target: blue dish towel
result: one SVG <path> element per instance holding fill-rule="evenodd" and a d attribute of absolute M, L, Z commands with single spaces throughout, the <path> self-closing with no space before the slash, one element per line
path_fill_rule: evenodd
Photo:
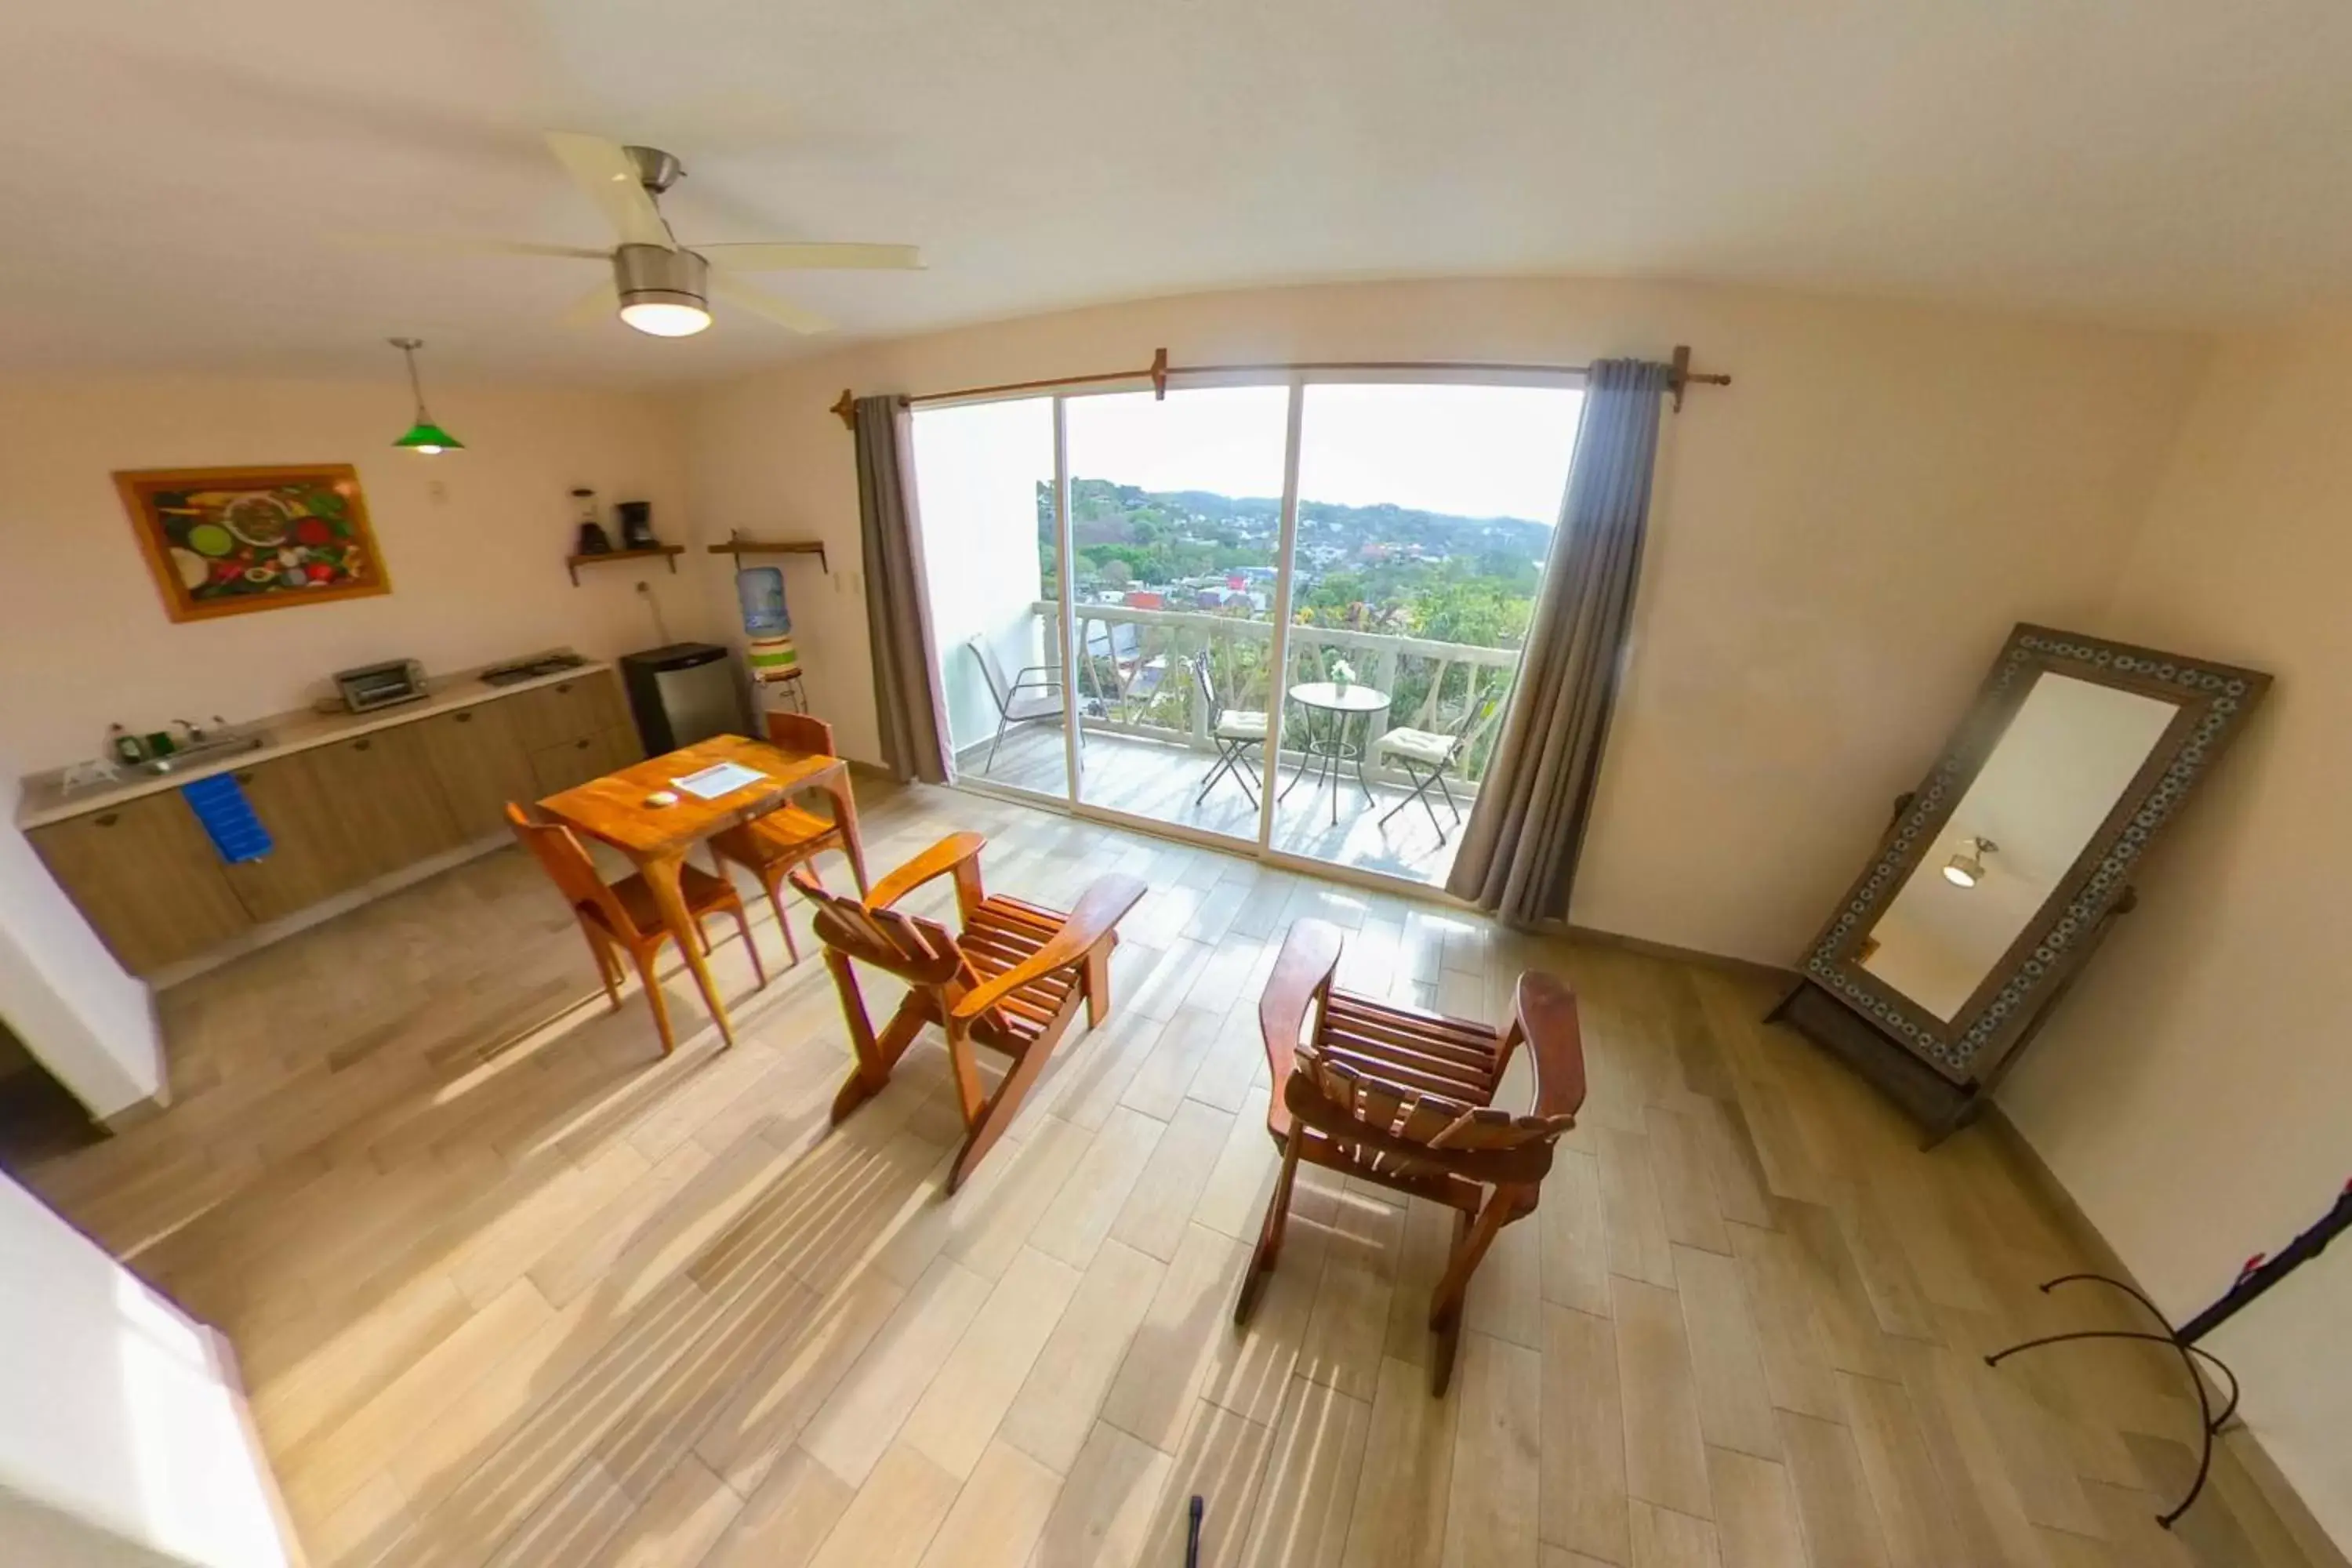
<path fill-rule="evenodd" d="M 234 775 L 225 773 L 187 784 L 181 792 L 225 862 L 234 864 L 257 859 L 268 854 L 275 846 L 268 830 L 260 821 Z"/>

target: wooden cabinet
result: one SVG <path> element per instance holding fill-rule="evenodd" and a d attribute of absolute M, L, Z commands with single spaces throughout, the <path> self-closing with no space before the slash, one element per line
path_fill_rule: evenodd
<path fill-rule="evenodd" d="M 419 726 L 407 723 L 316 748 L 310 752 L 316 774 L 341 824 L 362 880 L 381 876 L 456 847 L 461 840 L 437 784 Z"/>
<path fill-rule="evenodd" d="M 540 795 L 530 759 L 516 735 L 512 710 L 524 697 L 486 702 L 434 716 L 416 723 L 429 765 L 462 842 L 506 831 L 505 806 L 509 802 L 527 804 Z"/>
<path fill-rule="evenodd" d="M 325 742 L 255 763 L 234 773 L 274 844 L 258 860 L 225 866 L 176 787 L 30 830 L 26 837 L 125 967 L 145 974 L 207 951 L 260 923 L 278 921 L 365 883 L 505 829 L 506 803 L 532 801 L 631 764 L 643 755 L 613 672 L 597 672 Z"/>
<path fill-rule="evenodd" d="M 273 841 L 272 851 L 257 859 L 224 868 L 236 895 L 255 922 L 274 921 L 355 886 L 371 875 L 366 859 L 345 825 L 332 784 L 332 774 L 313 749 L 272 759 L 234 774 Z"/>
<path fill-rule="evenodd" d="M 600 737 L 604 731 L 629 724 L 629 717 L 615 674 L 604 669 L 524 692 L 502 700 L 510 712 L 517 737 L 526 752 L 537 753 L 567 742 Z"/>
<path fill-rule="evenodd" d="M 251 920 L 233 889 L 217 853 L 176 789 L 131 800 L 118 806 L 28 830 L 26 837 L 120 962 L 134 973 L 147 974 L 222 943 L 249 928 Z"/>
<path fill-rule="evenodd" d="M 532 751 L 530 758 L 538 798 L 563 791 L 642 760 L 642 750 L 633 727 L 613 726 L 571 741 Z"/>

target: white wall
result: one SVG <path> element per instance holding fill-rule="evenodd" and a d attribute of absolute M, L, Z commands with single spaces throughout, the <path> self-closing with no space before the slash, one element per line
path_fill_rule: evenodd
<path fill-rule="evenodd" d="M 1269 289 L 1144 301 L 862 345 L 694 395 L 688 430 L 692 508 L 708 530 L 808 533 L 826 539 L 836 564 L 831 584 L 808 571 L 793 584 L 811 697 L 853 757 L 877 757 L 852 439 L 827 407 L 840 393 L 918 392 L 1141 365 L 1162 345 L 1177 363 L 1408 358 L 1580 363 L 1599 354 L 1662 354 L 1680 341 L 1737 380 L 1728 390 L 1698 389 L 1666 430 L 1632 660 L 1571 914 L 1581 925 L 1777 963 L 1798 952 L 1875 840 L 1893 795 L 1915 785 L 2015 620 L 2088 625 L 2104 604 L 2208 351 L 2201 341 L 2005 316 L 1737 289 L 1557 279 L 1495 279 Z"/>
<path fill-rule="evenodd" d="M 942 679 L 951 743 L 958 751 L 993 737 L 1000 715 L 984 674 L 964 645 L 976 635 L 987 639 L 1007 680 L 1046 658 L 1046 625 L 1033 608 L 1045 592 L 1037 535 L 1035 484 L 1055 479 L 1051 403 L 1025 400 L 918 411 L 914 419 L 926 574 L 931 596 L 933 635 L 943 662 Z"/>
<path fill-rule="evenodd" d="M 2313 321 L 2286 334 L 2228 343 L 2194 408 L 2101 629 L 2121 637 L 2270 671 L 2276 679 L 2263 708 L 2147 867 L 2142 900 L 2000 1097 L 2011 1116 L 2137 1275 L 2177 1319 L 2221 1295 L 2248 1255 L 2277 1248 L 2326 1209 L 2352 1169 L 2352 969 L 2345 964 L 2346 888 L 2352 840 L 2343 800 L 2352 773 L 2352 391 L 2344 379 L 2352 323 Z M 2352 1357 L 2343 1340 L 2352 1318 L 2352 1245 L 2340 1244 L 2217 1333 L 2211 1345 L 2245 1378 L 2247 1421 L 2339 1544 L 2352 1547 Z"/>
<path fill-rule="evenodd" d="M 593 486 L 603 502 L 652 500 L 656 530 L 672 542 L 690 542 L 675 409 L 656 397 L 539 386 L 432 384 L 433 412 L 469 447 L 436 458 L 392 449 L 413 411 L 390 354 L 381 382 L 307 382 L 154 376 L 0 377 L 0 546 L 11 566 L 0 578 L 0 750 L 29 770 L 100 753 L 110 721 L 146 733 L 175 718 L 248 720 L 302 707 L 337 668 L 410 656 L 440 671 L 570 643 L 597 657 L 654 645 L 653 622 L 632 589 L 640 577 L 654 585 L 676 636 L 701 635 L 709 608 L 696 577 L 638 563 L 585 568 L 575 589 L 562 564 L 573 538 L 572 486 Z M 394 589 L 387 595 L 175 625 L 169 621 L 110 475 L 113 469 L 342 461 L 355 465 Z"/>
<path fill-rule="evenodd" d="M 231 1391 L 217 1373 L 198 1327 L 14 1183 L 0 1177 L 0 1562 L 13 1564 L 145 1563 L 160 1558 L 212 1568 L 268 1568 L 283 1562 L 264 1479 L 252 1459 Z"/>
<path fill-rule="evenodd" d="M 13 826 L 15 790 L 0 784 L 0 797 L 8 803 L 11 821 L 0 824 L 0 1015 L 26 1048 L 96 1117 L 107 1117 L 161 1093 L 166 1079 L 161 1041 L 146 985 L 122 969 L 61 892 L 24 837 Z"/>

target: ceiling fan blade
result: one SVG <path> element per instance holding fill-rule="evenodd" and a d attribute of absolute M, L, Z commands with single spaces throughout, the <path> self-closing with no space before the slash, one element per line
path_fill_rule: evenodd
<path fill-rule="evenodd" d="M 707 285 L 715 295 L 797 333 L 809 334 L 829 331 L 834 324 L 821 316 L 746 284 L 728 275 L 713 271 Z"/>
<path fill-rule="evenodd" d="M 603 138 L 578 133 L 552 132 L 544 133 L 549 147 L 589 199 L 594 203 L 624 243 L 652 245 L 673 249 L 677 247 L 651 197 L 640 182 L 636 167 L 621 145 Z"/>
<path fill-rule="evenodd" d="M 364 248 L 424 250 L 452 253 L 507 255 L 600 260 L 609 260 L 610 252 L 584 247 L 503 240 L 488 237 L 357 233 L 333 236 L 338 243 Z"/>
<path fill-rule="evenodd" d="M 615 285 L 608 279 L 593 289 L 563 311 L 559 319 L 565 327 L 584 328 L 616 317 L 619 307 L 619 297 Z"/>
<path fill-rule="evenodd" d="M 713 267 L 734 271 L 806 269 L 919 269 L 924 266 L 918 247 L 904 245 L 811 242 L 807 243 L 726 243 L 694 247 Z"/>

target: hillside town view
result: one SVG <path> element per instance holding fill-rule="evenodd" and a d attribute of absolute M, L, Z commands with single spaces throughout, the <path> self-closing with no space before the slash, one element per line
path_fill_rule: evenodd
<path fill-rule="evenodd" d="M 1353 506 L 1301 499 L 1294 614 L 1299 624 L 1494 647 L 1517 647 L 1524 636 L 1552 530 L 1548 526 L 1515 518 L 1469 518 L 1392 505 Z M 1274 498 L 1235 498 L 1201 490 L 1151 491 L 1106 479 L 1073 478 L 1071 495 L 1076 597 L 1081 602 L 1267 619 L 1275 605 L 1280 503 Z M 1053 500 L 1050 484 L 1036 487 L 1041 560 L 1053 561 Z"/>
<path fill-rule="evenodd" d="M 1275 614 L 1280 501 L 1190 489 L 1166 491 L 1074 475 L 1071 484 L 1074 596 L 1087 640 L 1079 688 L 1092 712 L 1143 729 L 1189 729 L 1195 693 L 1174 660 L 1206 643 L 1226 705 L 1263 709 L 1268 700 L 1263 637 L 1184 636 L 1164 626 L 1086 617 L 1087 605 L 1179 612 L 1265 624 Z M 1524 637 L 1553 530 L 1540 523 L 1509 517 L 1473 518 L 1391 504 L 1350 505 L 1301 499 L 1293 614 L 1296 626 L 1497 649 L 1518 647 Z M 1449 723 L 1501 694 L 1508 671 L 1400 652 L 1378 672 L 1399 716 L 1421 714 L 1433 680 L 1442 681 L 1435 717 Z M 1349 649 L 1303 645 L 1293 679 L 1330 677 Z M 1052 487 L 1040 482 L 1036 493 L 1041 561 L 1055 560 Z M 1369 681 L 1376 673 L 1358 648 L 1349 674 Z M 1476 736 L 1472 777 L 1492 737 Z M 1042 592 L 1058 596 L 1050 568 Z"/>

